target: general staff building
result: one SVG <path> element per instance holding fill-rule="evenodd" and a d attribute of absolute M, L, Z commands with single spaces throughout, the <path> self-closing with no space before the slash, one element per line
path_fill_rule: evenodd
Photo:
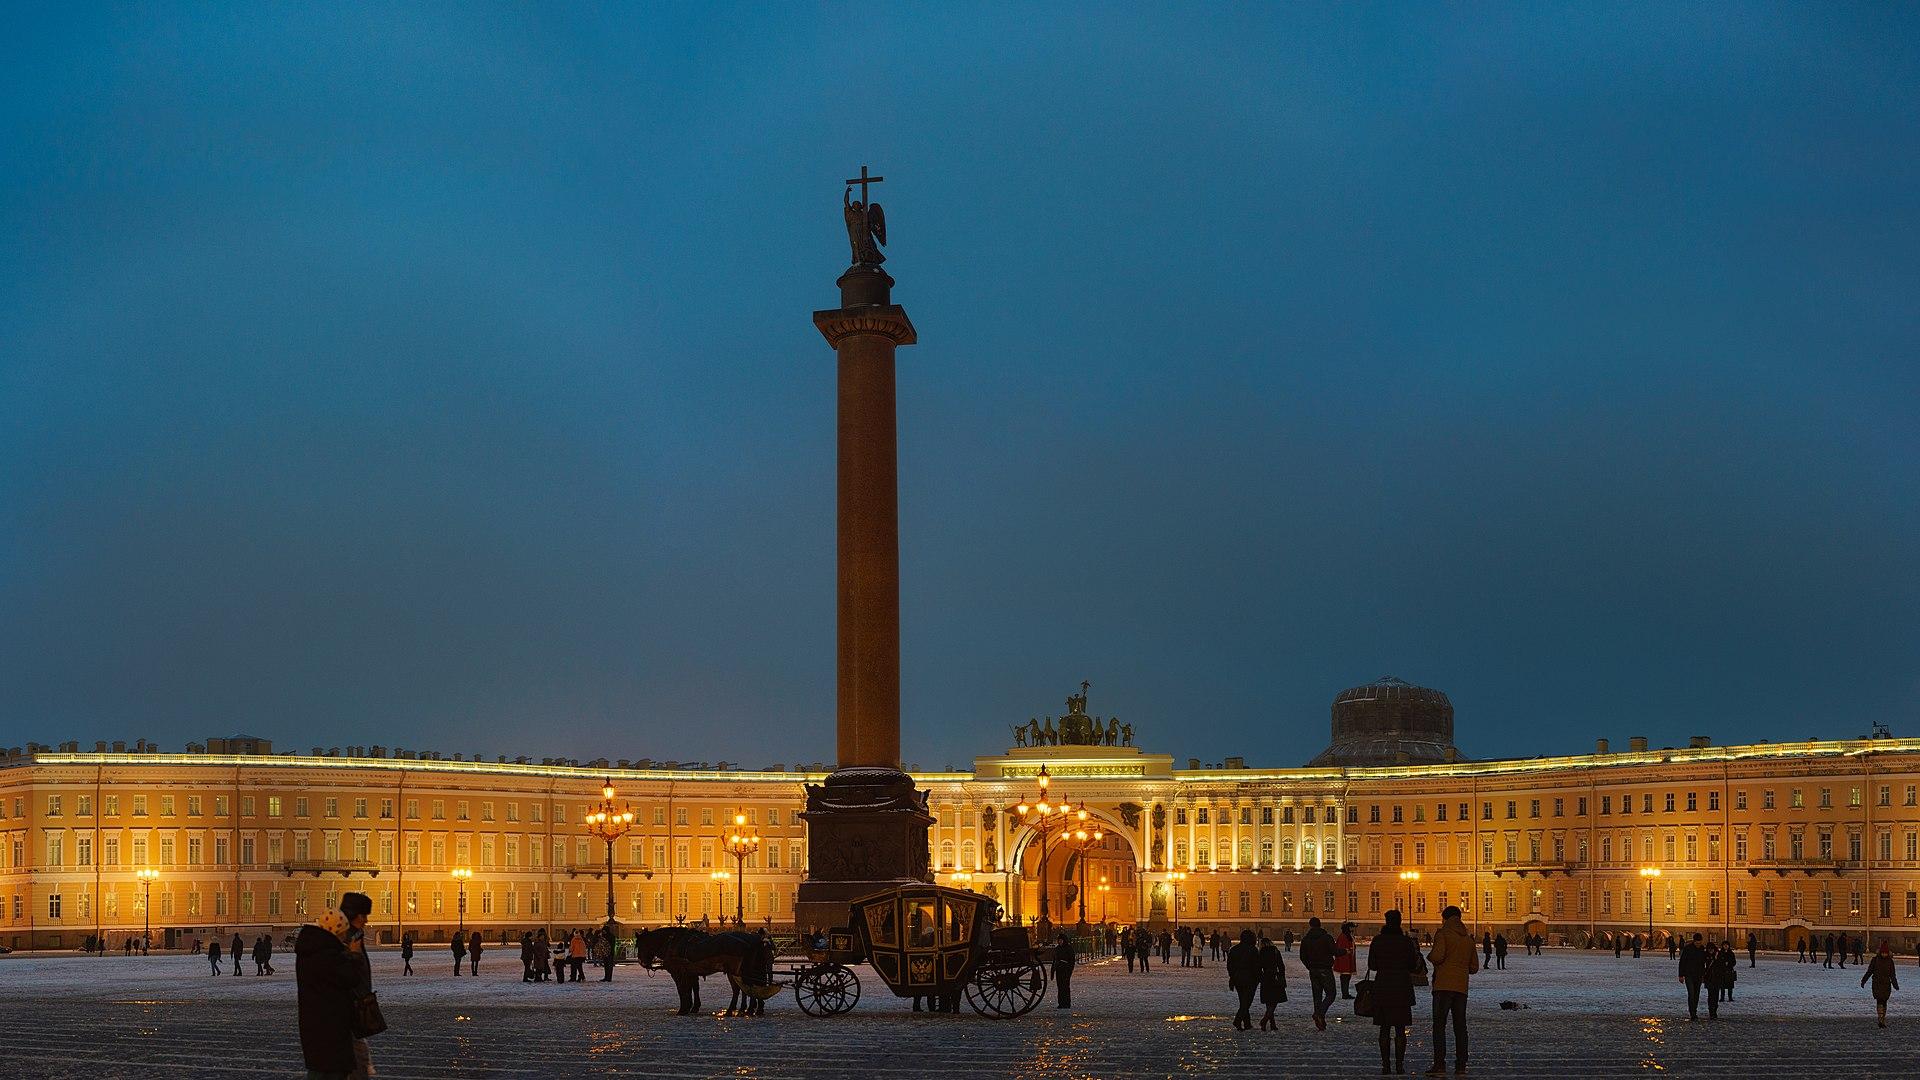
<path fill-rule="evenodd" d="M 1568 757 L 1467 761 L 1452 747 L 1453 708 L 1442 693 L 1388 678 L 1343 692 L 1333 703 L 1333 743 L 1304 768 L 1253 768 L 1232 757 L 1215 766 L 1146 751 L 1072 698 L 1068 715 L 1016 729 L 1016 745 L 963 771 L 915 772 L 934 818 L 928 862 L 936 879 L 993 895 L 1024 921 L 1047 909 L 1054 922 L 1166 922 L 1299 931 L 1310 916 L 1369 924 L 1396 906 L 1417 926 L 1457 903 L 1473 928 L 1605 947 L 1618 935 L 1700 931 L 1788 947 L 1811 933 L 1889 936 L 1908 949 L 1920 936 L 1920 740 L 1886 737 L 1651 748 L 1641 739 Z M 609 784 L 636 818 L 611 852 L 617 916 L 629 926 L 732 916 L 785 927 L 808 862 L 805 786 L 827 770 L 664 767 L 652 762 L 482 760 L 376 747 L 279 752 L 263 740 L 236 736 L 168 753 L 147 744 L 28 746 L 0 757 L 0 942 L 17 949 L 77 948 L 98 933 L 112 949 L 149 932 L 155 944 L 292 930 L 351 889 L 372 895 L 382 939 L 446 940 L 460 926 L 515 938 L 525 929 L 595 925 L 605 917 L 607 848 L 581 827 Z M 1037 828 L 1039 802 L 1071 807 L 1074 829 Z M 744 858 L 728 853 L 729 833 L 760 838 Z"/>

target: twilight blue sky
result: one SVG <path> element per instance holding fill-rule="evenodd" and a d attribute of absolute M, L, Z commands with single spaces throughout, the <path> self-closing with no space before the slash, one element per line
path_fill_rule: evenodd
<path fill-rule="evenodd" d="M 0 740 L 195 739 L 244 729 L 295 747 L 373 743 L 469 752 L 790 762 L 830 757 L 833 703 L 833 357 L 809 322 L 847 259 L 837 182 L 866 161 L 883 174 L 897 291 L 921 332 L 900 368 L 906 758 L 932 768 L 1006 746 L 1008 723 L 1051 712 L 1087 677 L 1093 704 L 1174 755 L 1293 765 L 1320 749 L 1334 693 L 1387 672 L 1449 691 L 1469 756 L 1581 751 L 1597 736 L 1796 738 L 1920 727 L 1920 15 L 1912 5 L 1388 6 L 537 5 L 57 6 L 7 8 L 0 56 Z"/>

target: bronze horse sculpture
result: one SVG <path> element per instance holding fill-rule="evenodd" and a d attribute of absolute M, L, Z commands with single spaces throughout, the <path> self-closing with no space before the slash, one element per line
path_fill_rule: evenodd
<path fill-rule="evenodd" d="M 673 979 L 679 998 L 678 1015 L 691 1015 L 700 1009 L 700 980 L 710 974 L 725 973 L 734 989 L 726 1015 L 745 1009 L 746 995 L 741 991 L 743 970 L 750 972 L 761 948 L 760 940 L 754 935 L 737 931 L 714 934 L 683 926 L 668 926 L 641 932 L 636 940 L 637 957 L 644 969 L 662 969 Z"/>

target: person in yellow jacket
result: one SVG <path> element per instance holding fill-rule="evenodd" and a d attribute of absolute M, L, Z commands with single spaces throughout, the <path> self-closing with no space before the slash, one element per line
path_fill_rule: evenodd
<path fill-rule="evenodd" d="M 1442 926 L 1434 933 L 1433 944 L 1428 955 L 1432 972 L 1431 981 L 1434 1063 L 1427 1076 L 1446 1076 L 1447 1022 L 1451 1016 L 1455 1048 L 1455 1073 L 1462 1076 L 1467 1072 L 1468 1044 L 1466 1012 L 1469 977 L 1479 971 L 1478 949 L 1473 938 L 1464 925 L 1460 908 L 1450 905 L 1442 911 Z"/>

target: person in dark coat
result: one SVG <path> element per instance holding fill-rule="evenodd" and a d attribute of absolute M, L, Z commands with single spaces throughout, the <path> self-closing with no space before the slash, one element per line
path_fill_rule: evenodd
<path fill-rule="evenodd" d="M 372 995 L 370 959 L 366 950 L 364 931 L 372 910 L 372 900 L 367 894 L 356 892 L 347 892 L 341 896 L 341 912 L 348 920 L 349 928 L 346 938 L 347 953 L 353 968 L 354 976 L 350 1001 L 356 1002 Z M 370 1077 L 375 1073 L 366 1039 L 357 1035 L 353 1041 L 356 1064 L 353 1080 Z"/>
<path fill-rule="evenodd" d="M 1404 1072 L 1405 1047 L 1415 1001 L 1412 973 L 1425 967 L 1418 946 L 1401 930 L 1401 914 L 1397 909 L 1385 912 L 1383 927 L 1369 945 L 1367 967 L 1373 982 L 1373 1020 L 1379 1031 L 1379 1047 L 1383 1071 Z"/>
<path fill-rule="evenodd" d="M 222 955 L 220 942 L 215 938 L 208 946 L 208 955 L 211 966 L 211 975 L 216 976 L 221 975 L 221 959 Z"/>
<path fill-rule="evenodd" d="M 454 974 L 458 977 L 462 972 L 462 962 L 466 955 L 466 936 L 464 931 L 456 931 L 451 942 L 451 949 L 454 960 Z"/>
<path fill-rule="evenodd" d="M 295 941 L 298 1030 L 308 1080 L 348 1080 L 358 1068 L 352 1026 L 357 965 L 348 952 L 345 939 L 351 928 L 345 916 L 332 910 L 301 929 Z"/>
<path fill-rule="evenodd" d="M 1070 981 L 1075 964 L 1074 946 L 1067 934 L 1063 931 L 1058 935 L 1052 964 L 1054 977 L 1057 987 L 1057 1008 L 1066 1009 L 1071 1007 Z"/>
<path fill-rule="evenodd" d="M 409 932 L 402 935 L 401 950 L 401 955 L 403 962 L 402 976 L 409 976 L 413 974 L 411 963 L 415 950 L 413 935 Z"/>
<path fill-rule="evenodd" d="M 1668 948 L 1670 961 L 1677 959 L 1681 946 L 1680 937 L 1676 934 L 1670 934 L 1668 940 Z"/>
<path fill-rule="evenodd" d="M 1697 1019 L 1700 991 L 1707 973 L 1708 954 L 1702 943 L 1702 934 L 1695 933 L 1691 942 L 1679 950 L 1678 963 L 1678 978 L 1686 987 L 1690 1022 Z"/>
<path fill-rule="evenodd" d="M 1493 940 L 1490 932 L 1483 931 L 1482 949 L 1483 953 L 1483 968 L 1491 968 L 1493 964 Z"/>
<path fill-rule="evenodd" d="M 1173 936 L 1170 931 L 1163 930 L 1159 936 L 1160 959 L 1164 963 L 1171 963 L 1171 958 Z"/>
<path fill-rule="evenodd" d="M 1121 930 L 1119 942 L 1129 974 L 1133 972 L 1135 967 L 1135 948 L 1133 938 L 1133 932 L 1131 928 Z"/>
<path fill-rule="evenodd" d="M 1135 935 L 1135 944 L 1140 973 L 1144 974 L 1149 972 L 1153 949 L 1153 935 L 1147 929 L 1139 929 Z"/>
<path fill-rule="evenodd" d="M 1642 937 L 1637 933 L 1633 935 L 1632 944 L 1633 957 L 1637 959 L 1641 958 L 1642 946 Z"/>
<path fill-rule="evenodd" d="M 1505 961 L 1508 950 L 1508 943 L 1504 933 L 1496 935 L 1494 942 L 1495 967 L 1500 970 L 1505 970 Z"/>
<path fill-rule="evenodd" d="M 1878 951 L 1869 963 L 1860 981 L 1863 987 L 1872 980 L 1871 991 L 1876 1003 L 1878 1026 L 1884 1029 L 1887 1025 L 1887 1004 L 1892 991 L 1899 989 L 1890 943 L 1883 939 Z"/>
<path fill-rule="evenodd" d="M 1733 992 L 1737 977 L 1737 954 L 1730 941 L 1716 953 L 1709 977 L 1712 988 L 1717 990 L 1721 1000 L 1731 1002 L 1734 996 Z M 1710 1019 L 1717 1015 L 1710 991 L 1709 1002 Z"/>
<path fill-rule="evenodd" d="M 1757 967 L 1757 956 L 1758 940 L 1755 932 L 1749 931 L 1746 941 L 1746 948 L 1749 958 L 1749 968 Z"/>
<path fill-rule="evenodd" d="M 1313 1006 L 1313 1017 L 1316 1028 L 1324 1031 L 1326 1026 L 1325 1017 L 1336 995 L 1333 967 L 1341 952 L 1335 940 L 1322 927 L 1317 916 L 1309 919 L 1309 927 L 1300 944 L 1300 961 L 1309 974 Z"/>
<path fill-rule="evenodd" d="M 1275 1009 L 1278 1003 L 1286 1001 L 1286 974 L 1283 953 L 1271 940 L 1263 938 L 1260 943 L 1257 972 L 1259 983 L 1260 1002 L 1266 1008 L 1260 1024 L 1262 1030 L 1278 1030 Z"/>
<path fill-rule="evenodd" d="M 242 959 L 243 941 L 241 936 L 237 931 L 230 941 L 228 954 L 233 966 L 232 974 L 237 977 L 242 975 Z"/>
<path fill-rule="evenodd" d="M 470 935 L 468 941 L 469 973 L 476 977 L 478 973 L 478 964 L 483 952 L 482 935 L 477 931 Z"/>
<path fill-rule="evenodd" d="M 1236 1030 L 1252 1030 L 1253 1024 L 1250 1012 L 1254 997 L 1259 987 L 1259 950 L 1252 930 L 1243 930 L 1238 941 L 1227 953 L 1226 960 L 1229 988 L 1238 996 L 1238 1009 L 1232 1023 Z"/>

